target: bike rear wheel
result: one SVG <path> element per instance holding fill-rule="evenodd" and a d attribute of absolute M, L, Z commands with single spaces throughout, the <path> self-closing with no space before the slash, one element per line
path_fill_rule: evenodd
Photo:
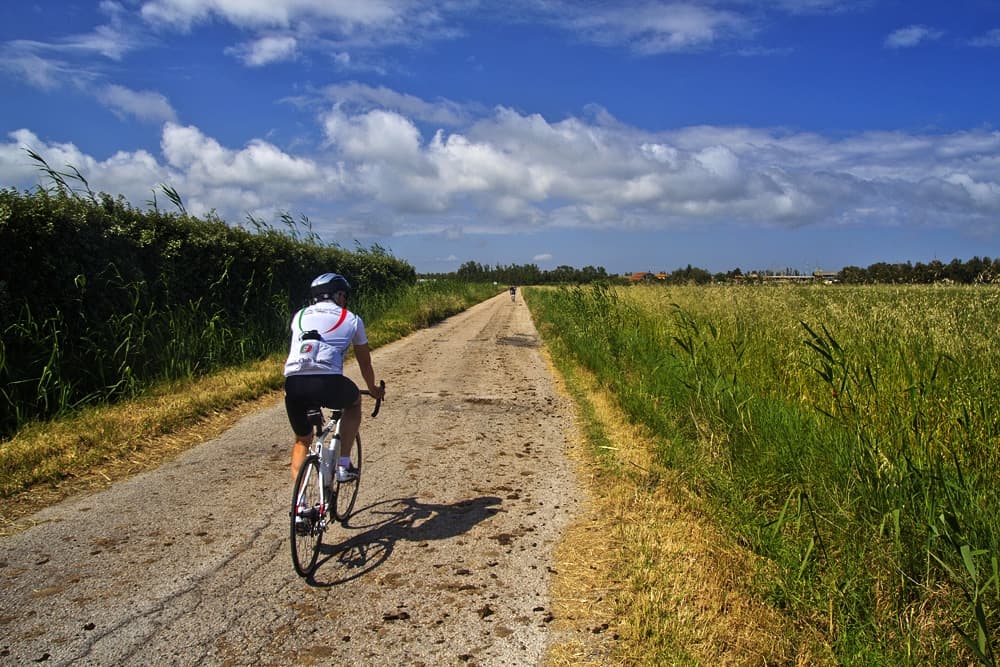
<path fill-rule="evenodd" d="M 354 467 L 357 471 L 357 478 L 346 482 L 335 482 L 334 487 L 333 511 L 335 519 L 345 525 L 350 517 L 355 505 L 361 480 L 362 464 L 362 447 L 360 435 L 357 434 L 350 458 Z"/>
<path fill-rule="evenodd" d="M 290 515 L 291 556 L 296 572 L 303 577 L 309 576 L 315 567 L 326 524 L 327 501 L 322 486 L 319 458 L 313 455 L 306 458 L 297 475 L 293 490 Z"/>

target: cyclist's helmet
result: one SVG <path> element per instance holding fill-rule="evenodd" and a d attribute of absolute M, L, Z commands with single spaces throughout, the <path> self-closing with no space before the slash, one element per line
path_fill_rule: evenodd
<path fill-rule="evenodd" d="M 311 285 L 310 291 L 314 302 L 322 300 L 327 300 L 332 299 L 333 295 L 342 291 L 350 293 L 351 287 L 347 280 L 341 275 L 334 273 L 326 273 L 315 278 Z"/>

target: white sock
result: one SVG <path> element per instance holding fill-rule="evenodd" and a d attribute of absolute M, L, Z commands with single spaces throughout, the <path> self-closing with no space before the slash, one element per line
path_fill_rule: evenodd
<path fill-rule="evenodd" d="M 339 465 L 343 467 L 348 467 L 351 465 L 351 461 L 349 457 L 340 456 L 339 461 Z"/>

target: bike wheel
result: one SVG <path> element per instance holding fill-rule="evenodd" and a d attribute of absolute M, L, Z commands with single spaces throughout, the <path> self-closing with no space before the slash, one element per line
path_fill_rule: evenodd
<path fill-rule="evenodd" d="M 304 461 L 297 475 L 293 490 L 290 515 L 291 556 L 296 572 L 303 577 L 309 576 L 314 569 L 326 524 L 326 495 L 321 487 L 320 464 L 317 456 L 311 455 Z"/>
<path fill-rule="evenodd" d="M 357 435 L 351 455 L 352 466 L 357 469 L 357 478 L 346 482 L 336 482 L 334 486 L 333 512 L 336 519 L 342 523 L 346 523 L 352 512 L 356 501 L 361 479 L 362 467 L 362 447 L 360 435 Z"/>

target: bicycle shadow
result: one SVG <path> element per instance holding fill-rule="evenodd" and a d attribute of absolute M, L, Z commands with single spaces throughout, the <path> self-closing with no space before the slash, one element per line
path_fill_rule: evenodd
<path fill-rule="evenodd" d="M 332 587 L 357 579 L 376 569 L 391 556 L 397 543 L 402 540 L 417 542 L 445 539 L 462 534 L 499 512 L 502 499 L 495 496 L 484 496 L 448 504 L 423 503 L 412 497 L 385 500 L 357 510 L 344 527 L 336 526 L 326 535 L 336 535 L 338 530 L 346 529 L 363 531 L 338 544 L 321 544 L 320 556 L 312 575 L 305 580 L 309 585 L 317 587 Z M 335 560 L 340 565 L 343 576 L 327 581 L 316 579 L 325 565 Z"/>

